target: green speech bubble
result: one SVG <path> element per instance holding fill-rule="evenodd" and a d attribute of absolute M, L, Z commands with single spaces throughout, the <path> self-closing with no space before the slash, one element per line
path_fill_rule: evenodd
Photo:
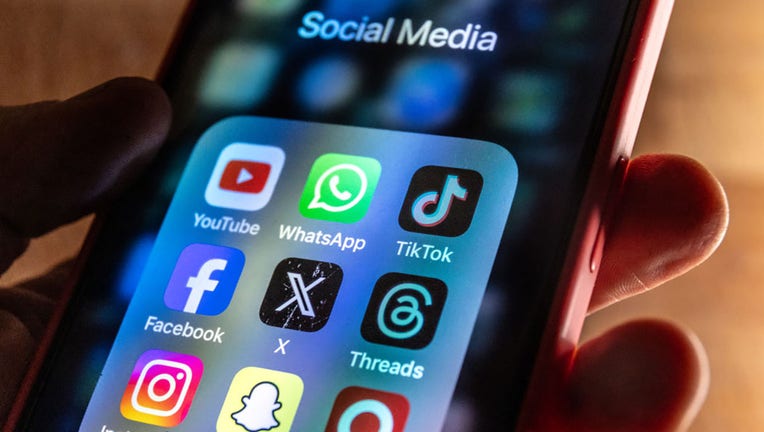
<path fill-rule="evenodd" d="M 350 223 L 356 222 L 363 218 L 367 211 L 377 184 L 381 170 L 379 162 L 372 158 L 330 153 L 321 156 L 314 162 L 308 177 L 300 202 L 300 211 L 302 215 L 309 218 Z"/>

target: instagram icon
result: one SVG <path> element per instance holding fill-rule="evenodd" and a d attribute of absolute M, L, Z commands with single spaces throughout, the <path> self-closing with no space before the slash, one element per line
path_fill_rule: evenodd
<path fill-rule="evenodd" d="M 203 372 L 203 364 L 201 360 L 191 355 L 157 350 L 151 350 L 143 353 L 138 360 L 131 375 L 120 405 L 120 409 L 123 416 L 129 419 L 144 423 L 167 427 L 175 426 L 181 423 L 187 414 Z"/>

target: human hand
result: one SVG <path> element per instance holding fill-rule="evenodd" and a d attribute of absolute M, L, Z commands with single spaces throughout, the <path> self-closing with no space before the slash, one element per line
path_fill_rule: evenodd
<path fill-rule="evenodd" d="M 47 102 L 23 107 L 0 108 L 0 151 L 7 156 L 0 161 L 0 239 L 0 272 L 4 271 L 24 249 L 30 239 L 98 208 L 127 184 L 151 158 L 167 133 L 171 111 L 165 96 L 154 84 L 134 79 L 120 79 L 62 103 Z M 672 430 L 686 426 L 696 413 L 704 395 L 708 373 L 702 348 L 693 335 L 667 322 L 640 321 L 621 326 L 580 347 L 566 386 L 563 407 L 548 407 L 557 424 L 571 430 L 609 431 L 622 430 Z M 689 158 L 654 154 L 631 161 L 618 211 L 613 221 L 590 308 L 591 312 L 658 285 L 681 274 L 710 255 L 722 237 L 727 224 L 727 207 L 723 192 L 711 174 Z M 68 268 L 61 266 L 42 278 L 0 291 L 0 420 L 4 417 L 43 332 Z"/>
<path fill-rule="evenodd" d="M 708 391 L 709 373 L 706 356 L 700 341 L 688 330 L 669 322 L 657 320 L 640 320 L 623 324 L 578 347 L 570 370 L 557 374 L 565 377 L 565 383 L 559 393 L 559 398 L 551 397 L 539 403 L 529 417 L 538 430 L 601 431 L 670 431 L 686 429 L 698 413 Z M 717 180 L 700 164 L 688 157 L 669 155 L 649 155 L 636 158 L 630 162 L 616 212 L 609 227 L 603 258 L 589 308 L 590 314 L 611 304 L 651 289 L 688 271 L 711 255 L 723 238 L 728 222 L 728 206 L 725 194 Z M 558 365 L 562 371 L 568 365 Z"/>
<path fill-rule="evenodd" d="M 0 274 L 25 250 L 30 239 L 96 210 L 101 207 L 127 185 L 151 159 L 165 138 L 170 125 L 171 109 L 165 93 L 155 83 L 137 78 L 121 78 L 106 83 L 71 99 L 61 102 L 46 102 L 16 107 L 0 107 L 0 212 Z M 70 265 L 61 265 L 40 279 L 32 280 L 11 288 L 0 288 L 0 426 L 3 422 L 16 396 L 16 392 L 43 335 L 61 289 L 65 286 L 71 269 Z"/>

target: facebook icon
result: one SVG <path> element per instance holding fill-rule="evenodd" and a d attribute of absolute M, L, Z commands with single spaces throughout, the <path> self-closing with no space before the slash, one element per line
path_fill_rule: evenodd
<path fill-rule="evenodd" d="M 164 299 L 166 306 L 172 309 L 196 314 L 209 315 L 217 315 L 223 312 L 229 304 L 243 268 L 245 259 L 244 255 L 240 250 L 227 247 L 203 244 L 191 244 L 181 252 L 165 292 Z"/>

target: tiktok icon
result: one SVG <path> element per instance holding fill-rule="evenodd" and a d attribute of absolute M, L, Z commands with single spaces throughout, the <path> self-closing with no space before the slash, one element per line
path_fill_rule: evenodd
<path fill-rule="evenodd" d="M 483 183 L 482 177 L 478 172 L 470 170 L 435 166 L 425 166 L 416 171 L 413 176 L 399 216 L 399 224 L 405 230 L 409 231 L 443 236 L 454 237 L 461 235 L 469 228 L 478 202 Z"/>

